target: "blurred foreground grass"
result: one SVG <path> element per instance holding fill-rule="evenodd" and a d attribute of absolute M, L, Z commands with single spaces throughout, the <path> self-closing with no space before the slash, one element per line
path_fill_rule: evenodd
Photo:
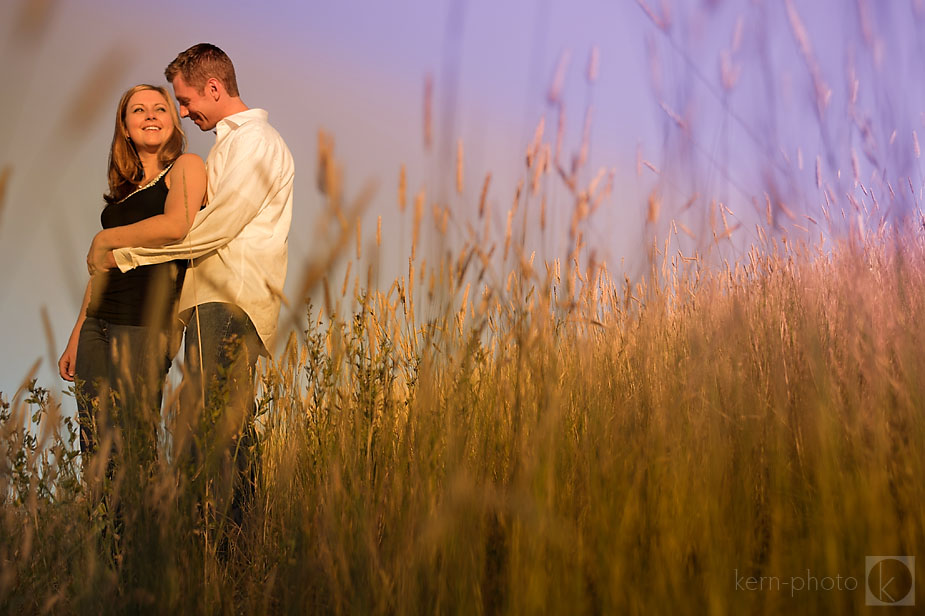
<path fill-rule="evenodd" d="M 92 511 L 58 412 L 39 388 L 4 404 L 0 456 L 0 612 L 120 613 L 139 609 L 165 613 L 863 613 L 866 555 L 923 555 L 925 334 L 916 321 L 925 311 L 925 241 L 913 231 L 820 250 L 770 243 L 733 268 L 712 269 L 696 260 L 653 271 L 647 285 L 619 288 L 600 270 L 537 273 L 523 260 L 504 286 L 463 301 L 439 318 L 415 325 L 413 293 L 401 280 L 386 294 L 357 297 L 352 319 L 324 321 L 295 338 L 263 375 L 261 459 L 258 490 L 238 550 L 219 558 L 180 470 L 164 450 L 152 476 L 119 475 L 125 530 L 119 548 L 113 552 L 105 512 Z M 743 589 L 742 578 L 836 578 L 842 590 Z M 37 444 L 24 427 L 31 412 L 41 422 Z M 460 276 L 445 284 L 458 298 Z"/>

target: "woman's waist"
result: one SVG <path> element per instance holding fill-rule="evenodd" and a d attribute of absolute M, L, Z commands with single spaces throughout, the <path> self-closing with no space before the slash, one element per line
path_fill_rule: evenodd
<path fill-rule="evenodd" d="M 101 317 L 114 314 L 139 313 L 160 307 L 165 310 L 171 308 L 178 298 L 185 271 L 185 265 L 178 266 L 175 262 L 140 267 L 125 273 L 114 270 L 95 276 L 91 283 L 91 299 L 87 315 Z"/>

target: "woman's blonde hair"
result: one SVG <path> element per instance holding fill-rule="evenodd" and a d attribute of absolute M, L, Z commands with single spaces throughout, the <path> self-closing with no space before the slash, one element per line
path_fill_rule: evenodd
<path fill-rule="evenodd" d="M 130 138 L 125 121 L 126 111 L 131 97 L 139 91 L 150 90 L 159 92 L 165 98 L 173 124 L 173 132 L 161 147 L 158 153 L 158 160 L 164 166 L 171 164 L 186 150 L 186 137 L 180 124 L 180 120 L 175 103 L 167 90 L 163 87 L 146 84 L 139 84 L 129 89 L 122 95 L 117 110 L 114 133 L 109 157 L 108 176 L 109 192 L 103 196 L 107 203 L 114 203 L 121 200 L 137 189 L 144 178 L 144 170 L 135 147 Z"/>

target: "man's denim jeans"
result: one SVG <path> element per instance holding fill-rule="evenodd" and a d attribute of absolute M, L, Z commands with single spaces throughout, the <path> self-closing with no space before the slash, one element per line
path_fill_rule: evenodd
<path fill-rule="evenodd" d="M 186 330 L 185 343 L 187 382 L 183 387 L 185 408 L 190 409 L 190 445 L 187 449 L 194 465 L 203 465 L 202 476 L 213 483 L 219 513 L 227 512 L 233 522 L 240 526 L 244 508 L 253 492 L 256 468 L 254 418 L 256 409 L 255 392 L 255 365 L 263 345 L 250 319 L 245 312 L 233 304 L 212 302 L 199 305 L 192 313 Z"/>

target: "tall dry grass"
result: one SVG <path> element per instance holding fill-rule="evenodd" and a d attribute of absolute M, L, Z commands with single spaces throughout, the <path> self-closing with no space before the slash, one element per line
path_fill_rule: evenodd
<path fill-rule="evenodd" d="M 215 551 L 215 522 L 199 514 L 204 497 L 165 451 L 147 476 L 119 475 L 122 530 L 112 527 L 113 514 L 86 495 L 73 451 L 73 434 L 39 387 L 3 406 L 0 604 L 8 613 L 55 612 L 117 613 L 137 609 L 193 613 L 488 613 L 860 613 L 864 608 L 864 555 L 918 553 L 925 544 L 921 407 L 925 393 L 925 340 L 915 319 L 925 308 L 925 242 L 917 229 L 841 244 L 826 251 L 772 241 L 727 270 L 679 259 L 634 288 L 616 286 L 601 268 L 539 275 L 525 259 L 510 272 L 507 286 L 489 287 L 431 320 L 415 320 L 410 281 L 400 280 L 388 291 L 357 295 L 350 318 L 310 311 L 310 329 L 290 342 L 262 376 L 259 488 L 238 543 L 228 556 Z M 736 576 L 793 576 L 808 572 L 817 577 L 852 576 L 860 582 L 854 592 L 746 592 L 736 587 Z M 467 275 L 444 277 L 446 295 L 458 297 Z M 39 425 L 38 441 L 24 427 L 30 411 Z"/>

